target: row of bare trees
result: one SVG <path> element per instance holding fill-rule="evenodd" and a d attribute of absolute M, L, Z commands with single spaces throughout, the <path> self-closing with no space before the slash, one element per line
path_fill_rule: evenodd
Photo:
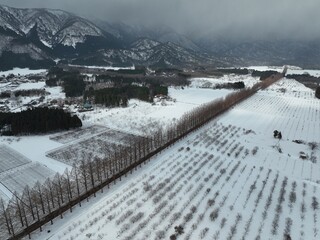
<path fill-rule="evenodd" d="M 251 88 L 232 93 L 224 98 L 205 104 L 186 114 L 176 123 L 164 130 L 160 130 L 154 135 L 143 138 L 138 138 L 130 143 L 130 147 L 119 147 L 108 154 L 105 159 L 93 158 L 90 153 L 84 154 L 82 159 L 79 159 L 79 164 L 73 166 L 72 170 L 67 170 L 62 174 L 57 173 L 53 179 L 49 179 L 43 184 L 38 183 L 32 188 L 26 187 L 22 194 L 14 193 L 9 202 L 5 202 L 0 198 L 0 239 L 18 239 L 29 234 L 38 228 L 42 232 L 42 227 L 45 223 L 52 222 L 55 217 L 63 217 L 63 212 L 68 210 L 72 211 L 75 204 L 81 206 L 81 202 L 97 192 L 112 183 L 129 173 L 152 156 L 166 148 L 189 133 L 193 131 L 239 102 L 249 97 L 257 91 L 265 88 L 281 78 L 281 74 L 258 83 Z"/>

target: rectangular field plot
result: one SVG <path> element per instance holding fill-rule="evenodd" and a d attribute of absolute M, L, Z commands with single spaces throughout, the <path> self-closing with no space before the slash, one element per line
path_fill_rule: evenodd
<path fill-rule="evenodd" d="M 79 139 L 82 138 L 93 135 L 94 134 L 100 133 L 108 130 L 108 128 L 101 126 L 96 125 L 94 126 L 90 126 L 90 127 L 73 130 L 69 131 L 66 133 L 59 134 L 49 138 L 52 140 L 63 144 L 71 142 Z"/>
<path fill-rule="evenodd" d="M 14 170 L 4 174 L 0 175 L 0 182 L 9 190 L 13 193 L 13 192 L 22 193 L 27 184 L 31 188 L 38 180 L 40 183 L 44 182 L 47 178 L 52 176 L 56 173 L 54 172 L 48 168 L 38 163 L 31 163 L 21 167 L 20 167 Z"/>
<path fill-rule="evenodd" d="M 47 154 L 46 156 L 65 163 L 71 165 L 78 163 L 83 159 L 94 159 L 95 157 L 104 158 L 111 154 L 117 148 L 121 146 L 123 147 L 128 146 L 130 142 L 142 137 L 129 134 L 114 130 L 110 130 L 84 140 L 52 151 Z"/>
<path fill-rule="evenodd" d="M 125 133 L 120 131 L 114 130 L 110 130 L 106 132 L 104 132 L 94 137 L 94 139 L 98 139 L 112 143 L 124 145 L 130 145 L 130 143 L 139 138 L 142 138 L 139 136 L 128 133 Z"/>
<path fill-rule="evenodd" d="M 0 173 L 14 168 L 31 162 L 30 160 L 25 157 L 9 147 L 4 145 L 0 145 Z"/>

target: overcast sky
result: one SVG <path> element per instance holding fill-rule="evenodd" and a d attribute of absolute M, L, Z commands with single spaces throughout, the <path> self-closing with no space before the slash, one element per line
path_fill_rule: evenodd
<path fill-rule="evenodd" d="M 295 38 L 311 39 L 320 37 L 320 0 L 49 0 L 0 0 L 0 4 L 3 4 L 14 7 L 34 7 L 57 8 L 72 12 L 87 17 L 97 17 L 112 22 L 121 22 L 147 25 L 154 24 L 166 25 L 175 29 L 181 33 L 202 35 L 212 33 L 212 35 L 229 35 L 235 37 L 249 36 L 255 38 L 267 37 L 278 38 L 288 37 Z"/>

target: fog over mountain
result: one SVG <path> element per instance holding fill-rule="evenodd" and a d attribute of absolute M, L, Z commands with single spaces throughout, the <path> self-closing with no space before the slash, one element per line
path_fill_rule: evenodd
<path fill-rule="evenodd" d="M 320 22 L 320 15 L 318 12 L 320 8 L 320 1 L 316 0 L 306 0 L 302 1 L 298 0 L 242 0 L 238 1 L 230 0 L 201 0 L 197 1 L 191 0 L 105 0 L 57 0 L 53 1 L 43 0 L 0 0 L 0 4 L 22 8 L 50 8 L 66 10 L 80 15 L 87 18 L 99 18 L 106 21 L 113 22 L 121 22 L 128 24 L 150 26 L 162 25 L 169 26 L 178 32 L 194 38 L 197 36 L 202 37 L 221 37 L 234 40 L 237 39 L 250 39 L 279 40 L 283 39 L 312 40 L 320 38 L 320 30 L 318 26 Z"/>
<path fill-rule="evenodd" d="M 16 66 L 25 67 L 35 67 L 52 65 L 57 57 L 68 63 L 130 66 L 133 64 L 162 67 L 207 65 L 222 66 L 273 65 L 296 65 L 301 67 L 320 68 L 320 15 L 318 11 L 320 7 L 320 0 L 271 0 L 267 1 L 255 0 L 201 0 L 197 1 L 185 0 L 93 0 L 89 1 L 79 0 L 58 0 L 54 1 L 42 0 L 0 0 L 0 67 L 6 70 Z M 144 48 L 135 48 L 136 43 Z"/>

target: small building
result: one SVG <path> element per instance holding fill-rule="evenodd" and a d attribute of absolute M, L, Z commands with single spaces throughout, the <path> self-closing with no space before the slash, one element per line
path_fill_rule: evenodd
<path fill-rule="evenodd" d="M 89 102 L 85 102 L 81 108 L 79 108 L 78 112 L 82 112 L 91 111 L 93 110 L 93 107 L 91 103 Z"/>

